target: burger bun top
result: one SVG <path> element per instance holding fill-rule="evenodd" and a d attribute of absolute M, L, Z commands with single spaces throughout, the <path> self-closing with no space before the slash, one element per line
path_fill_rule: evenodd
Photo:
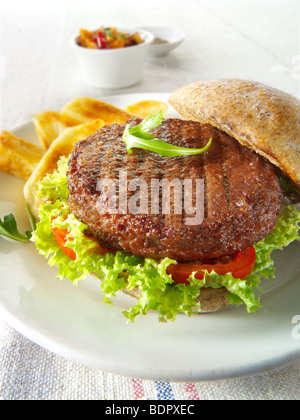
<path fill-rule="evenodd" d="M 243 145 L 251 148 L 274 164 L 300 188 L 300 101 L 292 95 L 261 83 L 249 80 L 233 79 L 215 79 L 217 80 L 200 81 L 181 87 L 170 96 L 169 102 L 173 107 L 183 118 L 211 125 L 226 133 L 237 140 Z"/>

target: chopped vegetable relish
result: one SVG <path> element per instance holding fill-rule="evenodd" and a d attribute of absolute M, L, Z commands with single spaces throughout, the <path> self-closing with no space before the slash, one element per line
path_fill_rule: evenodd
<path fill-rule="evenodd" d="M 114 27 L 101 27 L 95 31 L 91 31 L 84 29 L 80 29 L 80 36 L 78 42 L 80 46 L 93 49 L 107 49 L 122 48 L 136 45 L 144 42 L 139 33 L 137 32 L 132 34 L 120 31 Z"/>

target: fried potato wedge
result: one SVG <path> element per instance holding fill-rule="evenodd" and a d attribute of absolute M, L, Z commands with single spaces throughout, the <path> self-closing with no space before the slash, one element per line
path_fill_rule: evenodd
<path fill-rule="evenodd" d="M 160 101 L 152 100 L 147 100 L 143 101 L 140 101 L 127 106 L 124 110 L 131 114 L 135 116 L 143 119 L 148 117 L 150 114 L 154 114 L 161 110 L 163 114 L 163 117 L 165 117 L 167 113 L 168 109 L 168 105 L 165 103 Z"/>
<path fill-rule="evenodd" d="M 125 123 L 129 119 L 135 116 L 126 111 L 107 103 L 88 97 L 77 97 L 66 105 L 65 105 L 61 111 L 61 115 L 66 124 L 72 126 L 78 124 L 82 124 L 90 121 L 96 119 L 102 119 L 104 122 L 104 124 Z"/>
<path fill-rule="evenodd" d="M 39 163 L 26 183 L 24 187 L 24 196 L 34 216 L 38 219 L 39 207 L 43 202 L 41 198 L 36 193 L 39 182 L 49 173 L 53 171 L 57 168 L 57 162 L 61 156 L 69 156 L 72 152 L 76 143 L 94 133 L 103 126 L 103 121 L 99 119 L 85 124 L 78 125 L 67 129 L 53 142 L 43 156 Z"/>
<path fill-rule="evenodd" d="M 17 137 L 12 133 L 8 131 L 3 131 L 0 135 L 0 170 L 7 173 L 14 175 L 23 179 L 27 180 L 40 161 L 44 153 L 44 149 Z"/>
<path fill-rule="evenodd" d="M 47 150 L 52 142 L 62 133 L 68 128 L 68 126 L 63 119 L 60 113 L 53 111 L 45 111 L 34 115 L 33 120 L 36 132 L 43 147 Z"/>

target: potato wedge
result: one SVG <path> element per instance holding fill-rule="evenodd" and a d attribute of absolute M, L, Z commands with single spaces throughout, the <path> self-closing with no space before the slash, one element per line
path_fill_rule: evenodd
<path fill-rule="evenodd" d="M 33 120 L 36 132 L 43 147 L 47 150 L 52 142 L 62 133 L 69 127 L 64 121 L 62 117 L 59 112 L 53 111 L 45 111 L 34 115 Z"/>
<path fill-rule="evenodd" d="M 34 216 L 38 219 L 39 207 L 43 202 L 41 198 L 36 193 L 36 189 L 40 181 L 44 178 L 47 173 L 51 172 L 57 168 L 57 162 L 61 156 L 69 156 L 72 152 L 76 143 L 81 140 L 96 132 L 99 128 L 103 126 L 103 121 L 99 119 L 85 124 L 79 125 L 66 129 L 50 146 L 42 158 L 32 174 L 26 183 L 24 189 L 24 196 Z"/>
<path fill-rule="evenodd" d="M 135 115 L 135 116 L 143 119 L 148 117 L 150 114 L 154 114 L 158 112 L 160 110 L 162 110 L 163 116 L 164 117 L 166 116 L 168 109 L 168 105 L 165 103 L 160 101 L 152 100 L 147 100 L 143 101 L 140 101 L 127 106 L 125 109 L 128 113 Z"/>
<path fill-rule="evenodd" d="M 17 176 L 25 180 L 27 180 L 40 161 L 45 151 L 40 147 L 26 141 L 17 137 L 12 133 L 8 131 L 3 131 L 0 135 L 0 170 L 7 173 Z"/>
<path fill-rule="evenodd" d="M 65 105 L 61 111 L 61 115 L 66 124 L 72 126 L 78 124 L 82 124 L 90 121 L 96 119 L 102 119 L 104 122 L 104 124 L 123 123 L 129 119 L 135 116 L 123 110 L 112 105 L 92 98 L 86 97 L 77 97 L 66 105 Z"/>

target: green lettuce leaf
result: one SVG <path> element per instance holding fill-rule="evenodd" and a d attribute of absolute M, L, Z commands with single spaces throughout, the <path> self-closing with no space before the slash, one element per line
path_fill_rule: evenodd
<path fill-rule="evenodd" d="M 47 203 L 40 207 L 39 222 L 31 237 L 40 253 L 46 257 L 50 266 L 58 266 L 58 279 L 68 278 L 76 284 L 91 272 L 100 279 L 105 302 L 111 304 L 113 298 L 119 291 L 138 289 L 140 297 L 130 309 L 122 311 L 124 315 L 131 323 L 138 315 L 145 315 L 150 311 L 156 311 L 160 321 L 175 320 L 177 313 L 191 315 L 200 309 L 196 298 L 203 287 L 219 288 L 223 286 L 229 291 L 228 299 L 234 304 L 238 305 L 244 303 L 248 312 L 252 312 L 261 306 L 255 291 L 259 290 L 261 278 L 273 278 L 275 274 L 274 264 L 270 255 L 275 249 L 282 249 L 294 240 L 299 240 L 298 232 L 300 220 L 300 214 L 293 205 L 283 206 L 275 228 L 265 239 L 256 244 L 256 263 L 253 271 L 245 280 L 236 279 L 229 273 L 222 276 L 214 272 L 205 274 L 204 278 L 200 280 L 191 275 L 189 279 L 191 285 L 175 284 L 170 276 L 166 272 L 168 265 L 177 263 L 173 260 L 166 258 L 159 261 L 154 259 L 137 257 L 120 251 L 103 255 L 95 253 L 95 242 L 87 237 L 85 233 L 87 226 L 79 221 L 69 212 L 66 173 L 68 167 L 66 158 L 62 158 L 59 163 L 58 170 L 44 179 L 41 183 L 38 194 L 47 199 Z M 64 254 L 52 234 L 51 223 L 62 229 L 68 229 L 69 233 L 66 245 L 76 252 L 78 258 L 74 261 Z"/>
<path fill-rule="evenodd" d="M 160 110 L 155 115 L 151 115 L 140 123 L 134 127 L 130 128 L 130 124 L 126 125 L 122 138 L 126 144 L 128 153 L 132 153 L 132 148 L 140 148 L 154 152 L 162 156 L 168 157 L 175 156 L 181 156 L 198 154 L 202 153 L 208 149 L 212 142 L 212 138 L 209 139 L 206 145 L 202 148 L 194 149 L 175 146 L 160 139 L 156 138 L 152 135 L 149 132 L 162 123 L 163 119 L 162 111 Z"/>

